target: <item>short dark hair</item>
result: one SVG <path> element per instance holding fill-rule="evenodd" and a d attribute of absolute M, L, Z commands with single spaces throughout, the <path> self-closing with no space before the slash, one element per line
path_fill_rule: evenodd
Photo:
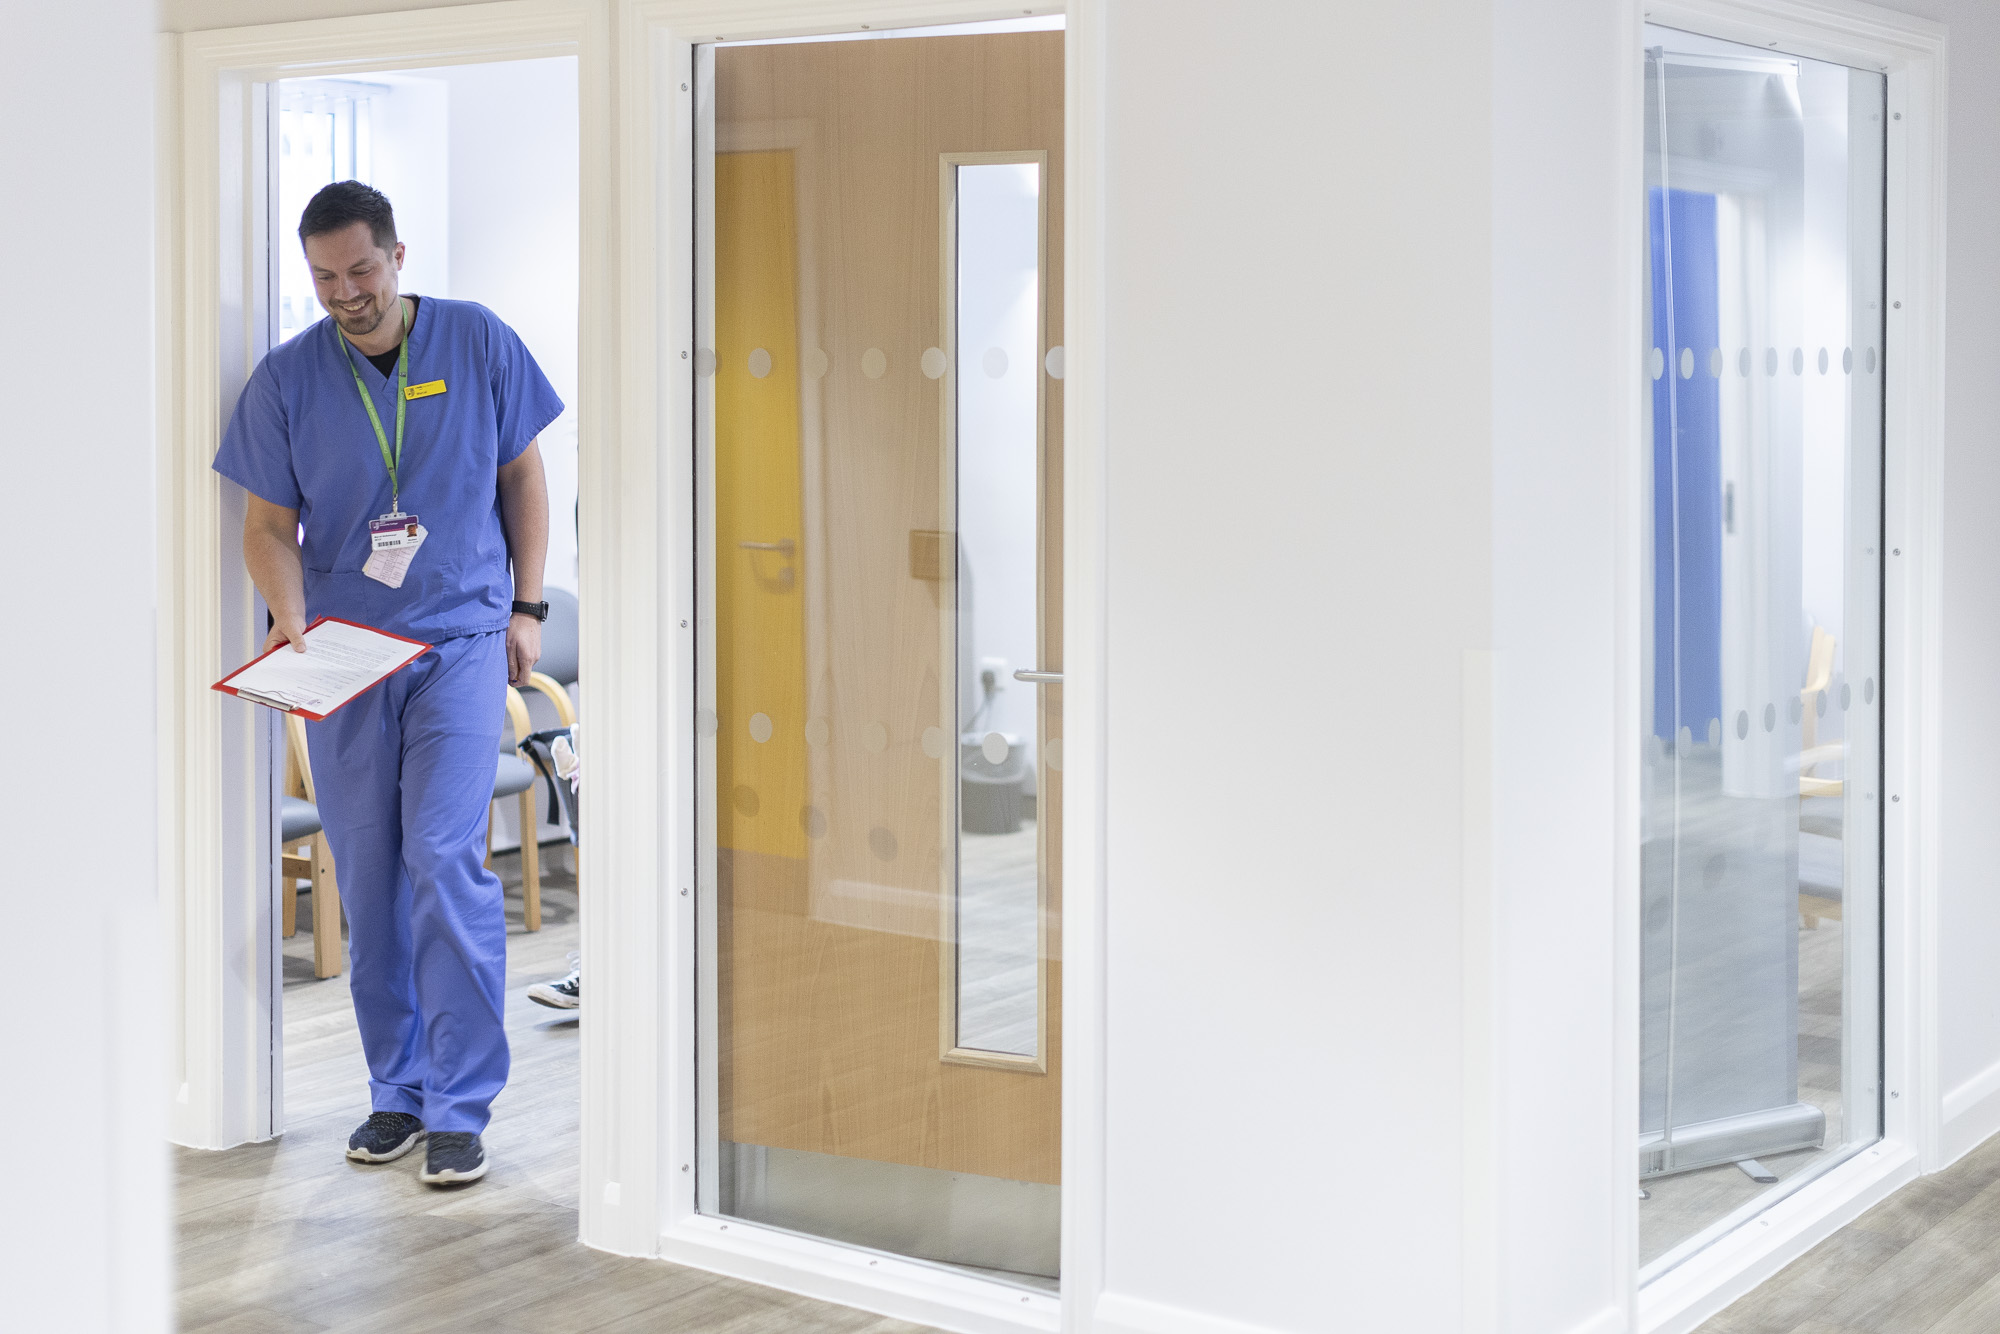
<path fill-rule="evenodd" d="M 357 222 L 367 222 L 376 246 L 386 253 L 392 253 L 398 240 L 390 200 L 380 192 L 358 181 L 349 180 L 329 184 L 315 194 L 302 213 L 298 233 L 302 244 L 311 237 L 342 230 Z"/>

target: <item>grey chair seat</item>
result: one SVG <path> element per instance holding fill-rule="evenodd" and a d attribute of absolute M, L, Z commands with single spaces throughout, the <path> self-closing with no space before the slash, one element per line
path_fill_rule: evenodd
<path fill-rule="evenodd" d="M 281 839 L 287 845 L 300 841 L 322 831 L 323 827 L 315 805 L 301 798 L 286 796 L 283 800 L 281 816 Z"/>
<path fill-rule="evenodd" d="M 503 754 L 499 756 L 493 792 L 494 799 L 519 794 L 532 786 L 536 778 L 536 774 L 532 766 L 517 754 Z"/>

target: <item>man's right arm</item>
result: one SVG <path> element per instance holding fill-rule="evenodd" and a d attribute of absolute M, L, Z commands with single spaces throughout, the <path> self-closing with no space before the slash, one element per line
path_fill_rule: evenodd
<path fill-rule="evenodd" d="M 304 651 L 305 609 L 301 560 L 297 538 L 299 510 L 274 504 L 249 492 L 243 538 L 243 553 L 246 567 L 271 612 L 274 625 L 263 646 L 266 651 L 289 640 L 296 651 Z"/>

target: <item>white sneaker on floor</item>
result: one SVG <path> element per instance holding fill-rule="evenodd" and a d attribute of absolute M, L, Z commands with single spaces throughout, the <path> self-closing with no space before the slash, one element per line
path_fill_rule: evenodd
<path fill-rule="evenodd" d="M 580 961 L 577 955 L 571 955 L 572 971 L 560 981 L 536 983 L 530 986 L 526 993 L 529 999 L 548 1007 L 562 1009 L 578 1009 L 580 1005 Z"/>

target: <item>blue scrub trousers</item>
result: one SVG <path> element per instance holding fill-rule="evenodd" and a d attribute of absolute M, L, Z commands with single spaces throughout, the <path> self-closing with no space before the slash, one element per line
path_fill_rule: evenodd
<path fill-rule="evenodd" d="M 417 1114 L 430 1132 L 484 1131 L 492 1101 L 506 1083 L 510 1059 L 503 1023 L 506 934 L 502 885 L 485 866 L 487 824 L 505 716 L 507 671 L 504 630 L 444 641 L 320 723 L 307 724 L 315 791 L 349 924 L 350 988 L 370 1074 L 372 1109 Z"/>

